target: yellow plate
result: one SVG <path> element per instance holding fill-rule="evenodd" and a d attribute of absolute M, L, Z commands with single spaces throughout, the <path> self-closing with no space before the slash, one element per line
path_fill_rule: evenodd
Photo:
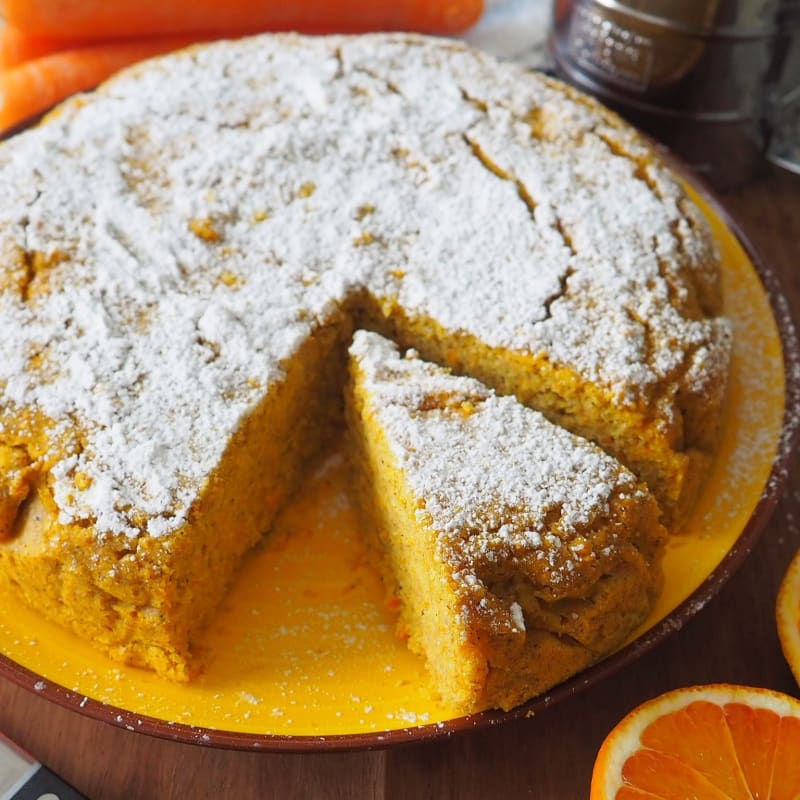
<path fill-rule="evenodd" d="M 149 673 L 110 662 L 86 642 L 40 618 L 9 595 L 0 596 L 0 674 L 89 715 L 136 730 L 177 739 L 241 748 L 296 749 L 374 745 L 414 736 L 425 737 L 530 713 L 582 688 L 640 654 L 702 607 L 748 551 L 775 501 L 784 457 L 790 435 L 783 427 L 786 391 L 781 338 L 766 292 L 746 251 L 706 199 L 691 191 L 713 225 L 724 260 L 725 313 L 733 320 L 735 334 L 729 398 L 720 453 L 684 535 L 671 539 L 665 562 L 666 587 L 652 614 L 623 650 L 540 698 L 508 714 L 491 712 L 459 720 L 454 710 L 438 701 L 428 682 L 423 664 L 395 637 L 393 611 L 386 607 L 380 581 L 366 560 L 354 509 L 346 493 L 347 477 L 340 458 L 332 456 L 297 497 L 263 547 L 249 557 L 233 589 L 196 649 L 207 668 L 200 679 L 186 686 L 166 682 Z M 784 332 L 791 351 L 791 324 L 787 321 Z"/>

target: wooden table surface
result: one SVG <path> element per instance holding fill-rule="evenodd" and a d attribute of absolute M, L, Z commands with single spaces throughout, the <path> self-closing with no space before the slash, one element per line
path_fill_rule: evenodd
<path fill-rule="evenodd" d="M 469 800 L 492 797 L 567 800 L 587 797 L 594 756 L 605 735 L 626 712 L 645 700 L 673 688 L 709 682 L 736 682 L 800 694 L 780 651 L 774 623 L 774 604 L 778 584 L 793 553 L 800 547 L 800 469 L 794 467 L 780 503 L 752 554 L 712 602 L 673 637 L 611 678 L 533 718 L 432 743 L 398 747 L 385 751 L 298 755 L 224 751 L 150 738 L 82 717 L 0 679 L 0 729 L 94 800 L 241 798 L 425 798 Z M 800 178 L 770 167 L 761 178 L 744 189 L 725 196 L 723 201 L 779 276 L 796 320 L 800 318 Z"/>

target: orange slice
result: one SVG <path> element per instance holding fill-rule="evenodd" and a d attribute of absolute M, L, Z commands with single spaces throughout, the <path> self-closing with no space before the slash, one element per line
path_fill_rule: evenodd
<path fill-rule="evenodd" d="M 776 617 L 778 633 L 784 655 L 796 680 L 800 683 L 800 549 L 791 562 L 782 581 L 777 598 L 776 607 Z"/>
<path fill-rule="evenodd" d="M 590 800 L 796 800 L 800 795 L 800 701 L 787 695 L 765 689 L 728 685 L 707 685 L 675 690 L 643 704 L 628 715 L 612 730 L 599 751 L 592 776 Z"/>

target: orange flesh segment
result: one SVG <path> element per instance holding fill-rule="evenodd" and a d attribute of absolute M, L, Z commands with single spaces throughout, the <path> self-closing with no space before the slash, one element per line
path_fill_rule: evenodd
<path fill-rule="evenodd" d="M 783 717 L 781 720 L 775 757 L 775 763 L 770 790 L 770 800 L 796 800 L 800 795 L 800 719 L 793 717 Z"/>
<path fill-rule="evenodd" d="M 623 786 L 617 793 L 614 800 L 659 800 L 660 796 L 629 786 Z"/>
<path fill-rule="evenodd" d="M 723 800 L 730 800 L 730 796 L 716 787 L 704 776 L 679 758 L 649 749 L 642 749 L 633 754 L 623 766 L 623 778 L 626 784 L 644 791 L 661 800 Z M 618 792 L 617 799 L 621 796 Z"/>
<path fill-rule="evenodd" d="M 617 792 L 615 800 L 658 800 L 659 795 L 655 795 L 633 787 L 625 786 Z"/>
<path fill-rule="evenodd" d="M 773 711 L 752 708 L 743 704 L 731 703 L 721 706 L 705 701 L 695 701 L 683 708 L 658 718 L 645 729 L 641 737 L 643 749 L 637 751 L 625 762 L 622 772 L 625 786 L 616 793 L 616 800 L 643 800 L 648 797 L 666 800 L 684 800 L 688 797 L 700 800 L 796 800 L 800 795 L 800 718 L 781 717 Z"/>
<path fill-rule="evenodd" d="M 753 798 L 768 798 L 770 790 L 780 719 L 775 712 L 764 709 L 756 709 L 743 704 L 732 703 L 725 706 L 725 714 L 734 744 L 739 757 L 739 764 L 744 773 Z"/>
<path fill-rule="evenodd" d="M 722 708 L 715 704 L 703 701 L 695 701 L 680 710 L 656 719 L 643 733 L 641 739 L 644 746 L 653 750 L 673 756 L 683 764 L 701 774 L 712 784 L 733 800 L 752 800 L 738 763 L 736 751 Z"/>

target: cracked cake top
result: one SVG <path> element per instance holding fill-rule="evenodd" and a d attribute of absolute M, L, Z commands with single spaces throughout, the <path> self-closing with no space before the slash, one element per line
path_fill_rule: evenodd
<path fill-rule="evenodd" d="M 184 51 L 128 70 L 94 94 L 71 101 L 44 125 L 6 142 L 0 150 L 0 182 L 10 190 L 0 197 L 0 441 L 26 448 L 48 471 L 62 523 L 89 520 L 99 532 L 162 536 L 181 527 L 231 436 L 314 327 L 329 320 L 353 292 L 361 292 L 496 347 L 546 355 L 607 388 L 621 405 L 647 404 L 674 378 L 676 391 L 705 392 L 725 370 L 726 324 L 718 318 L 718 268 L 710 236 L 676 181 L 631 131 L 606 110 L 550 80 L 447 41 L 404 35 L 310 38 L 289 35 L 260 37 Z M 48 446 L 25 440 L 31 414 L 48 425 Z"/>

